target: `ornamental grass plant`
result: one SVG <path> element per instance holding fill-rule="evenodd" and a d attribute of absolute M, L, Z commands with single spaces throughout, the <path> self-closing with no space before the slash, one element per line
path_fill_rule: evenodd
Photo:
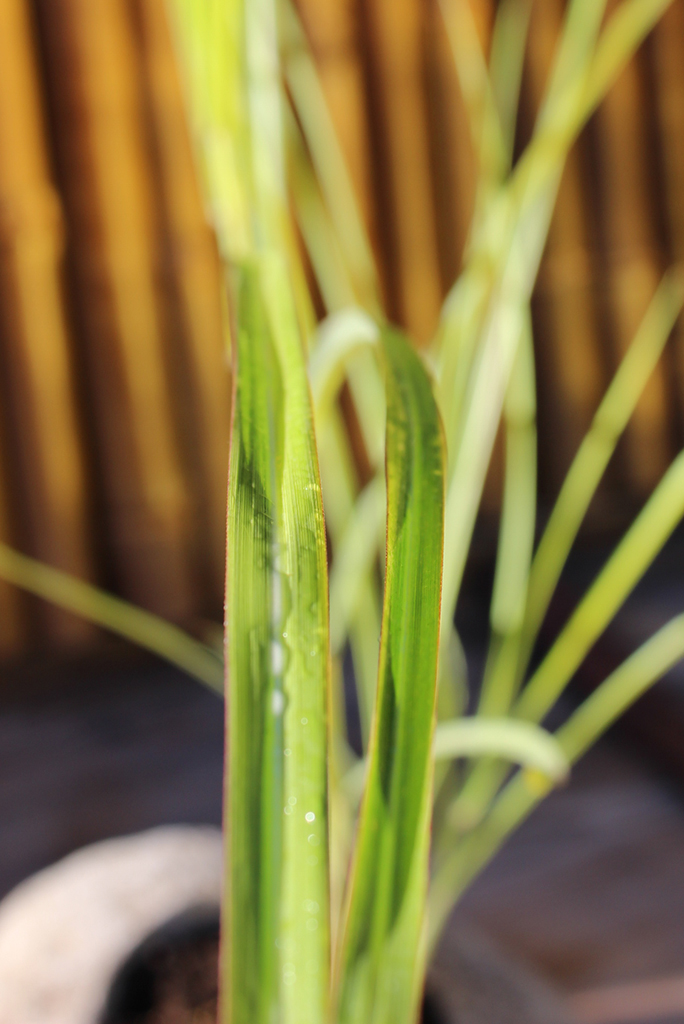
<path fill-rule="evenodd" d="M 684 515 L 684 454 L 675 459 L 536 667 L 530 668 L 536 641 L 561 573 L 602 476 L 682 309 L 684 282 L 678 267 L 666 272 L 573 460 L 548 521 L 538 523 L 535 368 L 530 301 L 565 160 L 581 130 L 670 0 L 622 0 L 606 14 L 606 0 L 569 0 L 552 70 L 528 145 L 512 160 L 531 0 L 500 0 L 488 62 L 484 57 L 467 0 L 441 2 L 478 160 L 478 190 L 463 270 L 448 293 L 433 342 L 421 351 L 385 315 L 375 262 L 302 26 L 291 0 L 169 0 L 201 179 L 224 265 L 234 380 L 228 493 L 225 665 L 227 763 L 225 793 L 226 874 L 222 926 L 220 1021 L 233 1024 L 408 1024 L 419 1015 L 426 964 L 455 901 L 510 834 L 622 711 L 684 655 L 684 615 L 677 616 L 634 652 L 554 731 L 545 728 L 548 712 Z M 225 684 L 221 656 L 177 628 L 2 546 L 1 576 L 152 649 L 221 693 Z M 471 680 L 453 620 L 497 430 L 505 437 L 504 487 L 483 679 Z M 373 477 L 360 488 L 353 447 L 338 398 L 343 382 L 349 387 Z M 353 750 L 345 714 L 352 686 L 361 724 L 362 751 Z M 327 314 L 317 323 L 310 275 Z M 354 680 L 341 671 L 348 651 Z"/>

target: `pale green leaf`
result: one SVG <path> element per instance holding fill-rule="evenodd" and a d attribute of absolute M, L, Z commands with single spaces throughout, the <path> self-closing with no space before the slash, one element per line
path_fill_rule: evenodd
<path fill-rule="evenodd" d="M 18 552 L 0 542 L 0 578 L 139 645 L 175 665 L 219 694 L 223 695 L 223 665 L 221 657 L 178 627 L 150 613 L 69 574 Z"/>
<path fill-rule="evenodd" d="M 684 292 L 681 270 L 666 273 L 653 299 L 636 334 L 599 407 L 568 472 L 534 557 L 530 578 L 519 673 L 524 671 L 534 642 L 561 572 L 593 496 L 616 446 L 657 363 L 682 307 Z"/>
<path fill-rule="evenodd" d="M 684 616 L 680 615 L 671 620 L 622 663 L 570 717 L 554 736 L 569 762 L 575 762 L 636 699 L 684 657 Z M 432 881 L 430 896 L 429 947 L 434 948 L 450 908 L 473 878 L 496 852 L 511 832 L 516 829 L 546 794 L 548 790 L 526 772 L 515 774 L 494 802 L 490 812 L 473 832 L 453 847 Z"/>
<path fill-rule="evenodd" d="M 554 782 L 565 781 L 569 771 L 569 761 L 556 738 L 551 734 L 533 723 L 507 718 L 489 718 L 481 716 L 474 716 L 438 723 L 433 744 L 433 752 L 436 760 L 489 755 L 500 757 L 538 771 Z"/>
<path fill-rule="evenodd" d="M 551 708 L 576 669 L 658 553 L 684 514 L 684 452 L 674 461 L 640 513 L 584 597 L 517 701 L 513 711 L 518 716 L 539 721 Z"/>

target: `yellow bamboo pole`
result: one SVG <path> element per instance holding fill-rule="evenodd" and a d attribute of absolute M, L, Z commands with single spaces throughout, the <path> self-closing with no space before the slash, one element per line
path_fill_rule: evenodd
<path fill-rule="evenodd" d="M 21 593 L 3 581 L 0 581 L 0 658 L 10 658 L 24 653 L 28 637 L 26 610 Z M 6 452 L 6 443 L 1 443 L 0 448 L 0 542 L 11 543 L 15 540 L 10 517 L 9 497 L 7 484 L 8 478 Z M 3 437 L 0 441 L 6 441 Z"/>
<path fill-rule="evenodd" d="M 579 151 L 576 146 L 570 153 L 561 183 L 536 290 L 536 311 L 539 315 L 540 372 L 545 375 L 545 389 L 553 394 L 553 402 L 544 410 L 545 424 L 541 439 L 551 438 L 553 458 L 549 459 L 552 487 L 559 485 L 590 423 L 606 384 L 593 290 L 593 271 L 589 243 L 587 200 Z M 535 108 L 539 108 L 549 76 L 562 23 L 563 5 L 559 0 L 547 0 L 535 5 L 531 21 L 527 52 L 527 82 Z"/>
<path fill-rule="evenodd" d="M 353 5 L 346 0 L 298 0 L 298 6 L 317 67 L 326 99 L 350 173 L 358 201 L 368 229 L 372 235 L 376 232 L 375 213 L 372 196 L 371 155 L 369 145 L 369 129 L 360 46 L 360 29 Z"/>
<path fill-rule="evenodd" d="M 140 78 L 131 15 L 125 0 L 35 0 L 46 42 L 50 88 L 57 122 L 56 135 L 73 246 L 76 296 L 82 329 L 82 342 L 103 483 L 108 534 L 120 586 L 126 596 L 164 617 L 185 620 L 198 608 L 189 563 L 189 513 L 187 491 L 181 469 L 167 373 L 165 342 L 160 314 L 159 245 L 150 163 L 145 137 Z"/>
<path fill-rule="evenodd" d="M 366 0 L 365 5 L 369 49 L 377 89 L 388 168 L 389 180 L 382 186 L 389 190 L 389 202 L 396 247 L 396 265 L 399 312 L 405 325 L 420 343 L 427 342 L 434 332 L 440 309 L 441 295 L 434 201 L 424 89 L 423 6 L 421 0 Z"/>
<path fill-rule="evenodd" d="M 60 279 L 63 239 L 60 204 L 50 179 L 36 69 L 35 54 L 26 0 L 4 0 L 0 5 L 0 249 L 0 315 L 2 319 L 3 367 L 8 405 L 13 420 L 6 442 L 12 446 L 17 479 L 21 531 L 17 541 L 30 553 L 53 565 L 86 578 L 92 573 L 87 533 L 84 467 L 78 432 L 65 308 Z M 92 634 L 89 626 L 46 605 L 43 610 L 48 631 L 55 642 L 82 643 Z"/>
<path fill-rule="evenodd" d="M 656 88 L 656 109 L 658 114 L 663 176 L 663 196 L 667 216 L 668 240 L 672 257 L 679 262 L 684 261 L 684 7 L 681 2 L 670 5 L 653 32 L 653 75 Z M 677 382 L 676 392 L 679 398 L 680 424 L 684 419 L 684 325 L 680 319 L 675 331 Z"/>
<path fill-rule="evenodd" d="M 193 481 L 195 493 L 194 519 L 197 529 L 197 544 L 205 564 L 205 574 L 214 607 L 221 607 L 224 585 L 226 489 L 230 416 L 230 380 L 227 329 L 222 310 L 222 277 L 215 240 L 205 217 L 194 162 L 165 0 L 134 0 L 142 45 L 142 56 L 150 104 L 153 137 L 163 201 L 163 212 L 171 256 L 171 271 L 180 315 L 184 365 L 189 370 L 192 405 L 192 450 L 185 450 L 186 464 L 197 466 Z"/>
<path fill-rule="evenodd" d="M 474 209 L 477 175 L 477 168 L 468 119 L 461 94 L 451 49 L 438 0 L 430 0 L 425 9 L 427 46 L 431 58 L 427 61 L 428 107 L 431 143 L 434 155 L 434 171 L 437 217 L 437 231 L 443 284 L 445 288 L 451 287 L 462 267 Z"/>
<path fill-rule="evenodd" d="M 645 121 L 647 114 L 646 98 L 637 59 L 630 62 L 598 111 L 596 125 L 600 168 L 603 184 L 601 191 L 603 224 L 606 240 L 607 279 L 618 359 L 627 348 L 656 289 L 662 270 L 653 231 L 654 213 L 649 190 L 648 166 L 646 156 L 649 150 Z M 637 494 L 646 495 L 661 476 L 671 456 L 668 445 L 667 394 L 662 363 L 653 374 L 626 432 L 627 478 Z"/>

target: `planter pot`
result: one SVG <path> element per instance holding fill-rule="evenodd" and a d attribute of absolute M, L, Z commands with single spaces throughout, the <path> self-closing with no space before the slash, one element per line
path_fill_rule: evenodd
<path fill-rule="evenodd" d="M 543 981 L 527 969 L 504 956 L 482 936 L 470 930 L 448 924 L 428 975 L 422 1024 L 570 1024 L 570 1017 L 557 994 Z"/>
<path fill-rule="evenodd" d="M 0 904 L 0 1024 L 153 1024 L 213 1024 L 218 943 L 218 911 L 221 869 L 221 838 L 216 829 L 177 827 L 152 830 L 134 837 L 106 841 L 84 849 L 22 884 Z M 482 938 L 453 927 L 446 932 L 428 977 L 423 1024 L 569 1024 L 559 1001 L 545 985 L 492 950 Z M 166 1017 L 160 1013 L 160 1002 L 166 1007 Z"/>
<path fill-rule="evenodd" d="M 0 1024 L 95 1024 L 100 1020 L 112 980 L 131 953 L 162 926 L 192 909 L 219 905 L 222 852 L 221 834 L 214 828 L 174 827 L 154 829 L 135 836 L 105 841 L 83 849 L 20 884 L 0 904 Z"/>

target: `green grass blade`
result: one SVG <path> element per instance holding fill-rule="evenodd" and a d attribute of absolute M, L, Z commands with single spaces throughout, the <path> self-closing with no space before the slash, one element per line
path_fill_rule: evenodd
<path fill-rule="evenodd" d="M 294 214 L 307 252 L 324 305 L 329 313 L 357 304 L 354 285 L 345 261 L 345 257 L 324 199 L 302 135 L 301 127 L 287 104 L 284 108 L 286 120 L 288 157 L 288 178 L 292 196 Z"/>
<path fill-rule="evenodd" d="M 492 86 L 469 0 L 439 0 L 465 105 L 473 148 L 478 160 L 478 186 L 485 194 L 505 176 L 508 162 L 505 142 L 502 133 Z"/>
<path fill-rule="evenodd" d="M 534 0 L 502 0 L 498 7 L 492 34 L 490 61 L 490 75 L 492 92 L 498 116 L 503 149 L 509 165 L 513 152 L 520 90 L 529 23 Z"/>
<path fill-rule="evenodd" d="M 355 623 L 364 588 L 375 569 L 382 529 L 385 521 L 385 500 L 384 485 L 380 478 L 374 478 L 366 487 L 359 497 L 337 548 L 330 575 L 330 631 L 331 651 L 334 657 L 340 655 Z M 364 744 L 368 737 L 375 696 L 375 678 L 371 690 L 366 692 L 357 680 L 357 685 L 362 733 Z"/>
<path fill-rule="evenodd" d="M 478 711 L 486 716 L 507 713 L 512 699 L 516 674 L 518 645 L 524 618 L 536 520 L 537 475 L 536 388 L 531 318 L 528 312 L 504 404 L 504 417 L 506 444 L 504 492 L 492 599 L 490 611 L 491 637 Z"/>
<path fill-rule="evenodd" d="M 475 279 L 467 278 L 466 300 L 454 307 L 461 318 L 448 339 L 440 365 L 441 408 L 448 409 L 455 396 L 456 415 L 446 417 L 450 470 L 446 518 L 443 635 L 453 615 L 472 532 L 521 326 L 522 311 L 530 299 L 565 157 L 577 131 L 652 25 L 665 0 L 627 0 L 609 22 L 590 61 L 583 58 L 590 48 L 595 24 L 587 15 L 587 0 L 576 0 L 570 9 L 561 46 L 559 81 L 564 81 L 566 61 L 568 84 L 559 87 L 558 99 L 550 102 L 530 145 L 512 173 L 509 186 L 495 196 L 483 224 L 473 255 Z M 472 366 L 463 395 L 452 396 L 455 368 L 460 361 Z M 616 32 L 613 22 L 628 7 L 635 7 L 636 15 L 628 21 L 629 31 Z M 494 270 L 486 270 L 488 249 Z M 463 307 L 473 315 L 463 320 Z M 453 295 L 463 295 L 464 284 Z M 576 36 L 565 35 L 571 27 Z"/>
<path fill-rule="evenodd" d="M 478 716 L 458 719 L 439 723 L 436 728 L 433 751 L 436 760 L 488 755 L 500 757 L 536 770 L 554 783 L 566 780 L 569 770 L 569 762 L 557 739 L 547 731 L 532 723 L 506 718 L 487 718 Z"/>
<path fill-rule="evenodd" d="M 64 572 L 20 553 L 0 542 L 0 578 L 139 645 L 175 665 L 223 696 L 223 664 L 220 656 L 176 626 L 150 613 Z"/>
<path fill-rule="evenodd" d="M 376 439 L 384 425 L 384 388 L 379 380 L 373 347 L 379 340 L 379 329 L 373 320 L 361 310 L 350 308 L 331 315 L 318 327 L 309 362 L 309 374 L 315 406 L 317 433 L 325 456 L 322 460 L 326 515 L 333 542 L 333 559 L 331 575 L 331 638 L 333 655 L 340 654 L 346 639 L 350 640 L 355 671 L 363 738 L 367 738 L 374 701 L 377 671 L 379 620 L 377 590 L 373 572 L 380 547 L 380 532 L 377 526 L 384 504 L 384 489 L 380 483 L 369 485 L 361 495 L 352 495 L 348 472 L 341 479 L 339 470 L 344 464 L 340 454 L 349 441 L 344 439 L 335 402 L 345 377 L 355 380 L 356 372 L 365 377 L 364 386 L 368 392 L 359 408 L 367 416 L 360 416 L 365 443 L 375 462 L 379 460 Z M 378 382 L 382 388 L 380 396 L 375 392 Z M 382 438 L 380 451 L 384 454 Z"/>
<path fill-rule="evenodd" d="M 477 717 L 461 717 L 436 723 L 433 745 L 433 756 L 436 762 L 476 756 L 496 756 L 536 771 L 552 783 L 559 783 L 567 779 L 570 765 L 564 750 L 553 735 L 536 724 L 504 717 L 500 718 Z M 341 782 L 350 797 L 358 801 L 362 793 L 367 764 L 365 760 L 360 760 L 349 769 Z"/>
<path fill-rule="evenodd" d="M 325 539 L 309 394 L 294 310 L 288 298 L 286 278 L 277 263 L 244 266 L 239 296 L 235 399 L 229 485 L 227 608 L 229 687 L 229 754 L 227 798 L 229 877 L 226 915 L 224 1021 L 321 1023 L 327 1015 L 329 950 L 326 779 L 327 692 L 328 688 L 327 595 Z"/>
<path fill-rule="evenodd" d="M 567 59 L 559 60 L 549 96 L 540 116 L 538 129 L 517 165 L 512 177 L 513 190 L 522 211 L 556 178 L 570 146 L 583 126 L 603 99 L 640 44 L 673 0 L 625 0 L 612 15 L 602 32 L 589 61 L 585 60 L 586 49 L 579 38 L 592 17 L 590 0 L 580 0 L 577 4 L 578 17 L 574 20 L 579 42 L 568 47 Z M 570 15 L 567 20 L 568 28 L 574 22 Z M 588 10 L 579 12 L 583 4 Z"/>
<path fill-rule="evenodd" d="M 433 952 L 452 908 L 467 886 L 494 855 L 507 837 L 525 818 L 547 792 L 549 787 L 540 787 L 532 773 L 517 773 L 497 800 L 491 812 L 475 830 L 452 847 L 450 854 L 440 866 L 431 881 L 428 909 L 428 929 L 427 944 L 429 955 Z"/>
<path fill-rule="evenodd" d="M 574 762 L 651 686 L 684 657 L 684 615 L 678 615 L 665 625 L 643 644 L 601 683 L 556 733 L 556 738 L 568 758 Z"/>
<path fill-rule="evenodd" d="M 514 698 L 521 632 L 525 610 L 536 517 L 537 457 L 535 372 L 532 328 L 528 309 L 504 405 L 504 417 L 506 433 L 506 459 L 504 493 L 490 617 L 491 634 L 477 714 L 491 716 L 506 715 Z M 481 816 L 484 807 L 483 798 L 490 799 L 506 767 L 488 758 L 479 757 L 465 783 L 436 828 L 437 850 L 451 842 Z"/>
<path fill-rule="evenodd" d="M 580 115 L 583 124 L 604 97 L 641 42 L 655 25 L 670 5 L 673 0 L 624 0 L 612 15 L 601 36 L 595 57 L 593 61 Z"/>
<path fill-rule="evenodd" d="M 241 0 L 209 0 L 199 5 L 194 0 L 168 0 L 172 24 L 184 79 L 186 101 L 210 217 L 223 259 L 241 259 L 251 248 L 249 168 L 249 133 L 248 112 L 245 96 L 244 28 L 240 10 Z"/>
<path fill-rule="evenodd" d="M 449 635 L 446 646 L 440 646 L 438 670 L 438 691 L 437 712 L 439 721 L 462 715 L 467 705 L 469 693 L 467 660 L 461 639 L 454 626 Z"/>
<path fill-rule="evenodd" d="M 561 110 L 560 127 L 553 120 L 553 130 L 566 144 L 553 147 L 553 159 L 548 159 L 544 146 L 540 157 L 534 149 L 536 135 L 505 187 L 494 193 L 477 227 L 466 272 L 457 283 L 447 303 L 440 338 L 440 404 L 445 413 L 449 457 L 443 629 L 452 616 L 509 377 L 550 220 L 560 175 L 572 134 L 563 130 L 570 117 Z M 571 5 L 559 52 L 557 77 L 581 55 L 590 52 L 595 33 L 594 19 L 584 17 L 587 0 L 577 0 Z"/>
<path fill-rule="evenodd" d="M 340 550 L 355 508 L 357 481 L 348 439 L 339 411 L 335 407 L 317 428 L 326 522 L 333 548 L 333 567 L 335 564 L 335 552 Z M 349 627 L 349 639 L 360 706 L 364 695 L 370 695 L 369 710 L 372 706 L 376 687 L 381 613 L 379 586 L 373 577 L 360 590 L 358 604 Z M 339 671 L 334 677 L 341 679 Z M 345 703 L 340 696 L 340 704 Z"/>
<path fill-rule="evenodd" d="M 443 451 L 441 429 L 430 383 L 417 355 L 399 334 L 385 331 L 382 346 L 386 368 L 387 408 L 387 562 L 378 690 L 370 747 L 368 776 L 352 870 L 338 973 L 338 1019 L 341 1024 L 400 1024 L 415 1018 L 422 975 L 423 911 L 427 878 L 432 769 L 431 747 L 434 721 L 443 531 Z"/>
<path fill-rule="evenodd" d="M 671 465 L 648 501 L 584 597 L 539 667 L 523 691 L 514 708 L 514 714 L 539 722 L 550 709 L 593 644 L 608 624 L 669 537 L 684 513 L 684 452 Z"/>
<path fill-rule="evenodd" d="M 545 95 L 543 99 L 539 116 L 539 123 L 551 125 L 563 116 L 562 101 L 571 89 L 577 89 L 594 54 L 606 7 L 606 0 L 571 0 L 566 11 L 563 27 Z"/>
<path fill-rule="evenodd" d="M 362 310 L 349 308 L 330 315 L 319 325 L 309 361 L 309 375 L 318 420 L 324 417 L 335 399 L 344 380 L 349 359 L 362 348 L 375 345 L 379 338 L 379 329 L 373 320 Z"/>
<path fill-rule="evenodd" d="M 622 663 L 570 717 L 555 735 L 555 739 L 568 760 L 573 764 L 634 701 L 684 657 L 684 616 L 680 615 L 671 620 Z M 430 895 L 429 948 L 434 948 L 450 908 L 472 879 L 494 854 L 508 836 L 543 798 L 549 789 L 541 780 L 526 773 L 517 773 L 494 802 L 491 811 L 474 832 L 451 850 L 433 879 Z"/>
<path fill-rule="evenodd" d="M 617 444 L 655 367 L 682 308 L 684 287 L 680 270 L 666 274 L 649 307 L 637 333 L 595 415 L 591 427 L 581 444 L 564 482 L 536 552 L 532 566 L 518 672 L 524 672 L 533 645 L 564 565 L 590 503 Z"/>
<path fill-rule="evenodd" d="M 442 629 L 444 643 L 451 625 L 489 462 L 519 339 L 524 329 L 528 299 L 527 288 L 516 279 L 520 271 L 525 272 L 526 268 L 521 245 L 513 250 L 509 264 L 511 280 L 502 283 L 500 298 L 489 316 L 473 371 L 473 378 L 463 417 L 463 430 L 457 446 L 447 492 Z"/>
<path fill-rule="evenodd" d="M 282 635 L 285 630 L 282 593 L 285 583 L 278 548 L 282 511 L 283 389 L 282 376 L 265 315 L 257 268 L 245 270 L 238 300 L 240 325 L 236 342 L 236 378 L 229 475 L 226 610 L 226 630 L 228 657 L 228 769 L 227 810 L 229 877 L 224 927 L 224 983 L 222 1020 L 270 1022 L 277 1007 L 280 989 L 278 949 L 282 851 L 282 809 L 284 805 L 284 757 L 283 710 L 285 704 L 283 671 L 276 661 L 284 661 Z M 272 657 L 271 644 L 277 644 L 278 658 Z"/>
<path fill-rule="evenodd" d="M 330 314 L 319 326 L 315 335 L 309 365 L 309 371 L 316 408 L 317 425 L 322 426 L 346 377 L 353 398 L 367 453 L 372 465 L 379 471 L 384 462 L 385 407 L 384 388 L 375 357 L 368 349 L 376 343 L 380 328 L 368 314 L 357 308 L 351 307 Z"/>
<path fill-rule="evenodd" d="M 295 112 L 303 131 L 317 181 L 333 224 L 335 234 L 352 281 L 357 302 L 379 319 L 382 315 L 377 271 L 373 253 L 358 205 L 350 176 L 300 20 L 293 3 L 285 0 L 281 8 L 281 27 L 283 71 Z"/>
<path fill-rule="evenodd" d="M 571 466 L 534 557 L 530 574 L 525 619 L 520 633 L 513 632 L 495 645 L 489 655 L 481 705 L 484 714 L 505 713 L 522 679 L 540 626 L 568 555 L 590 502 L 611 456 L 661 353 L 682 306 L 683 286 L 680 269 L 666 274 L 651 303 L 634 340 L 613 379 Z M 453 804 L 448 819 L 457 831 L 469 828 L 482 817 L 501 780 L 504 768 L 490 762 L 482 762 L 477 765 Z"/>
<path fill-rule="evenodd" d="M 475 356 L 498 279 L 520 222 L 530 205 L 539 207 L 537 230 L 542 235 L 531 244 L 525 257 L 535 267 L 534 251 L 540 249 L 547 230 L 558 175 L 572 134 L 563 127 L 573 113 L 557 106 L 553 118 L 548 118 L 554 130 L 555 148 L 537 141 L 538 130 L 503 192 L 499 193 L 492 186 L 480 191 L 469 243 L 465 270 L 452 289 L 445 305 L 435 344 L 438 352 L 440 405 L 444 419 L 448 444 L 449 468 L 451 473 L 460 439 L 466 395 Z M 479 108 L 485 109 L 488 139 L 503 138 L 493 93 L 488 83 L 485 62 L 468 12 L 459 14 L 456 3 L 444 7 L 447 25 L 452 24 L 452 41 L 457 70 L 462 78 L 467 77 L 469 68 L 474 85 L 464 91 L 472 131 L 478 132 Z M 593 48 L 604 4 L 602 0 L 573 0 L 569 7 L 544 109 L 555 110 L 550 102 L 574 72 L 574 93 L 581 93 L 584 73 Z M 491 147 L 504 153 L 493 162 L 500 176 L 508 167 L 508 156 L 498 143 Z M 532 172 L 539 161 L 544 165 L 545 176 L 535 180 Z M 465 21 L 465 35 L 456 34 L 455 17 Z M 556 137 L 565 140 L 565 151 Z M 548 149 L 553 149 L 553 160 L 548 157 Z"/>

